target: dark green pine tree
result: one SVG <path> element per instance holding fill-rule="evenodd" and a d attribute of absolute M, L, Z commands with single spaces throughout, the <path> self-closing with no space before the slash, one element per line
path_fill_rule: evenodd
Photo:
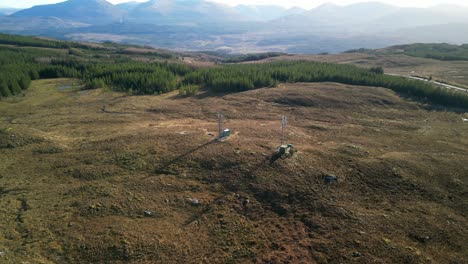
<path fill-rule="evenodd" d="M 5 81 L 1 81 L 0 84 L 0 96 L 4 97 L 8 97 L 12 95 L 11 91 L 10 91 L 8 86 Z"/>
<path fill-rule="evenodd" d="M 40 78 L 39 74 L 37 70 L 38 69 L 31 69 L 29 72 L 29 76 L 31 80 L 36 80 Z"/>
<path fill-rule="evenodd" d="M 30 86 L 31 80 L 29 77 L 25 76 L 23 76 L 19 81 L 19 85 L 22 90 L 25 90 Z"/>
<path fill-rule="evenodd" d="M 21 89 L 18 83 L 19 82 L 13 81 L 10 84 L 10 90 L 13 95 L 17 95 L 17 94 L 21 93 L 22 90 Z"/>

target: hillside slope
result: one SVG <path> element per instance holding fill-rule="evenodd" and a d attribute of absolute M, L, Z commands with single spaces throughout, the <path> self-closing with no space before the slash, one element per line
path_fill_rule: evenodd
<path fill-rule="evenodd" d="M 204 24 L 210 24 L 224 22 L 240 21 L 244 19 L 236 10 L 227 6 L 220 4 L 203 0 L 152 0 L 141 4 L 132 10 L 129 15 L 131 20 L 139 23 L 143 22 L 162 25 L 190 25 L 194 26 Z"/>
<path fill-rule="evenodd" d="M 69 0 L 61 3 L 46 5 L 40 5 L 27 9 L 16 12 L 11 16 L 16 17 L 53 17 L 87 23 L 96 24 L 109 23 L 118 21 L 127 13 L 105 0 Z"/>
<path fill-rule="evenodd" d="M 0 16 L 4 16 L 9 15 L 20 10 L 21 9 L 13 8 L 0 8 Z"/>
<path fill-rule="evenodd" d="M 0 215 L 0 249 L 4 252 L 0 257 L 8 263 L 29 262 L 156 263 L 252 263 L 462 263 L 468 253 L 465 243 L 468 231 L 466 191 L 468 187 L 468 150 L 467 123 L 462 121 L 463 115 L 447 112 L 427 111 L 424 106 L 401 98 L 387 89 L 344 85 L 332 83 L 282 85 L 277 88 L 263 89 L 228 95 L 202 95 L 182 99 L 173 94 L 158 96 L 131 96 L 99 90 L 75 91 L 77 80 L 59 79 L 35 81 L 24 97 L 0 101 Z M 287 141 L 295 145 L 298 151 L 294 157 L 269 164 L 268 159 L 279 143 L 281 114 L 288 115 Z M 222 111 L 234 136 L 223 142 L 210 143 L 217 128 L 216 113 Z M 338 176 L 338 183 L 326 184 L 322 177 L 329 174 Z"/>

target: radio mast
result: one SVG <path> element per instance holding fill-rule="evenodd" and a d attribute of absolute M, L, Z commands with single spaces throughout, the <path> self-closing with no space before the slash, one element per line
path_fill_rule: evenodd
<path fill-rule="evenodd" d="M 281 141 L 281 145 L 284 145 L 285 143 L 285 132 L 287 124 L 287 118 L 284 114 L 282 117 L 282 122 L 281 129 L 282 127 Z"/>
<path fill-rule="evenodd" d="M 219 130 L 219 134 L 218 132 L 219 137 L 221 137 L 223 133 L 223 116 L 222 112 L 219 112 L 218 115 L 218 120 Z"/>

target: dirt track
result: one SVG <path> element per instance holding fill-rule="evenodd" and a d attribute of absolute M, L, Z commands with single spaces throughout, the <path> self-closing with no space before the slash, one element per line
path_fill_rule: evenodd
<path fill-rule="evenodd" d="M 468 89 L 447 84 L 436 81 L 430 80 L 424 78 L 413 76 L 404 75 L 394 74 L 389 74 L 389 75 L 405 77 L 406 78 L 412 79 L 429 82 L 435 84 L 444 88 L 459 91 L 464 92 L 468 92 Z"/>

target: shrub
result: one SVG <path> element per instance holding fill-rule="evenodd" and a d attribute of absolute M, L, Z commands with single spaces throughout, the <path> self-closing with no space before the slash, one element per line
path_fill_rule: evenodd
<path fill-rule="evenodd" d="M 85 87 L 87 89 L 93 89 L 102 88 L 106 87 L 106 86 L 105 82 L 101 79 L 92 79 L 87 81 Z"/>
<path fill-rule="evenodd" d="M 182 96 L 189 96 L 197 94 L 199 92 L 200 86 L 196 85 L 184 85 L 179 88 L 179 95 Z"/>
<path fill-rule="evenodd" d="M 373 67 L 368 70 L 372 73 L 380 74 L 384 74 L 384 69 L 381 67 Z"/>

